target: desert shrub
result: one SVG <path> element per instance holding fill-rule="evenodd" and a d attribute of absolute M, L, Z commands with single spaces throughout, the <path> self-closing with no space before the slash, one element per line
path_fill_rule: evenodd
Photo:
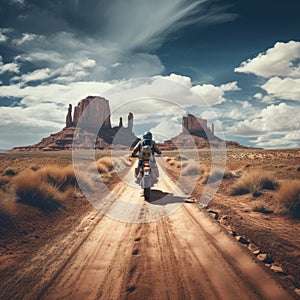
<path fill-rule="evenodd" d="M 241 176 L 240 173 L 240 171 L 233 171 L 226 169 L 224 171 L 222 170 L 216 170 L 211 174 L 207 173 L 203 175 L 202 182 L 203 183 L 207 183 L 209 179 L 209 182 L 215 182 L 219 180 L 224 179 L 237 178 Z"/>
<path fill-rule="evenodd" d="M 267 172 L 263 170 L 255 169 L 244 173 L 232 187 L 231 190 L 231 194 L 234 195 L 241 195 L 245 194 L 250 193 L 264 189 L 274 190 L 278 189 L 279 185 L 278 181 L 271 172 Z"/>
<path fill-rule="evenodd" d="M 16 194 L 18 197 L 18 202 L 37 207 L 45 211 L 54 211 L 63 205 L 60 203 L 61 198 L 61 194 L 56 187 L 47 183 L 43 181 L 41 176 L 35 172 L 27 170 L 20 173 L 14 180 L 14 187 Z"/>
<path fill-rule="evenodd" d="M 176 161 L 174 158 L 171 158 L 168 162 L 170 166 L 178 168 L 182 167 L 181 166 L 181 162 L 180 161 Z"/>
<path fill-rule="evenodd" d="M 103 163 L 98 160 L 96 163 L 96 165 L 97 169 L 100 174 L 103 174 L 108 172 L 108 170 L 107 166 L 103 164 Z"/>
<path fill-rule="evenodd" d="M 0 189 L 5 190 L 7 186 L 10 182 L 11 178 L 8 176 L 0 176 Z"/>
<path fill-rule="evenodd" d="M 36 171 L 42 168 L 40 167 L 42 166 L 36 165 L 32 165 L 30 168 L 31 170 Z"/>
<path fill-rule="evenodd" d="M 0 240 L 3 233 L 4 235 L 6 231 L 1 229 L 9 229 L 14 227 L 15 225 L 15 203 L 13 198 L 12 198 L 10 193 L 4 193 L 6 192 L 0 190 Z"/>
<path fill-rule="evenodd" d="M 97 165 L 98 163 L 104 165 L 106 167 L 107 171 L 112 171 L 114 167 L 114 163 L 111 157 L 106 156 L 101 158 L 97 161 Z"/>
<path fill-rule="evenodd" d="M 41 177 L 42 181 L 54 186 L 61 191 L 65 191 L 68 187 L 73 186 L 77 186 L 76 176 L 75 175 L 74 170 L 72 165 L 70 165 L 65 167 L 53 166 L 47 166 L 38 170 L 36 174 Z"/>
<path fill-rule="evenodd" d="M 187 164 L 183 169 L 182 174 L 183 176 L 198 175 L 199 173 L 199 167 L 196 163 L 194 164 Z"/>
<path fill-rule="evenodd" d="M 278 205 L 277 212 L 288 215 L 291 218 L 295 218 L 299 219 L 300 217 L 300 181 L 287 181 L 282 184 L 276 194 L 276 198 L 278 202 Z"/>
<path fill-rule="evenodd" d="M 180 154 L 179 154 L 175 157 L 175 160 L 180 161 L 187 161 L 190 159 L 185 156 Z"/>
<path fill-rule="evenodd" d="M 8 168 L 4 170 L 3 175 L 8 176 L 15 176 L 17 173 L 17 171 L 11 168 Z"/>

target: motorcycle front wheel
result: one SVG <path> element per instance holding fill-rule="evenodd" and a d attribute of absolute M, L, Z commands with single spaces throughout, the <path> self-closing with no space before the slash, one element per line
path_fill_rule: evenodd
<path fill-rule="evenodd" d="M 150 188 L 144 188 L 144 196 L 145 200 L 149 200 L 150 198 Z"/>

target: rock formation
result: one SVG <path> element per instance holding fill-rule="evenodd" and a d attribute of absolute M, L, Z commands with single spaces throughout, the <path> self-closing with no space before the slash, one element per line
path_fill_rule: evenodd
<path fill-rule="evenodd" d="M 123 121 L 122 117 L 120 117 L 119 122 L 119 126 L 117 127 L 121 127 L 119 128 L 123 127 Z"/>
<path fill-rule="evenodd" d="M 62 130 L 43 139 L 37 144 L 30 146 L 16 147 L 11 151 L 25 151 L 40 150 L 47 151 L 72 149 L 74 143 L 81 149 L 89 149 L 94 146 L 97 149 L 106 149 L 123 147 L 127 148 L 133 145 L 138 140 L 133 131 L 133 121 L 134 117 L 131 111 L 128 115 L 128 122 L 127 127 L 123 127 L 123 119 L 120 118 L 118 126 L 111 127 L 109 101 L 103 98 L 94 96 L 88 96 L 87 98 L 80 100 L 74 108 L 74 114 L 72 119 L 72 104 L 69 105 L 66 117 L 66 127 Z M 228 141 L 224 141 L 214 135 L 214 127 L 213 123 L 210 130 L 207 124 L 207 120 L 198 118 L 190 114 L 182 118 L 182 132 L 177 136 L 159 145 L 164 150 L 173 150 L 179 147 L 188 149 L 196 147 L 199 148 L 209 148 L 213 145 L 217 147 L 226 144 L 227 147 L 238 148 L 242 146 L 235 142 Z M 76 137 L 73 135 L 76 131 Z"/>
<path fill-rule="evenodd" d="M 74 108 L 74 115 L 72 119 L 72 106 L 70 103 L 69 105 L 66 117 L 66 126 L 60 131 L 42 139 L 39 143 L 31 146 L 17 147 L 12 150 L 17 151 L 25 151 L 40 150 L 47 151 L 72 149 L 74 143 L 81 149 L 90 149 L 92 144 L 97 149 L 108 149 L 112 147 L 127 146 L 136 141 L 137 138 L 132 131 L 133 125 L 133 114 L 129 112 L 128 119 L 128 126 L 127 128 L 123 126 L 123 120 L 121 117 L 118 126 L 112 127 L 110 119 L 110 110 L 109 101 L 101 97 L 89 96 L 87 98 L 80 100 Z M 76 131 L 76 137 L 73 136 Z"/>
<path fill-rule="evenodd" d="M 68 111 L 66 118 L 66 126 L 67 128 L 73 126 L 72 115 L 72 106 L 73 105 L 69 104 Z"/>
<path fill-rule="evenodd" d="M 191 135 L 202 136 L 209 131 L 210 131 L 207 126 L 207 120 L 205 119 L 200 118 L 196 118 L 194 115 L 188 114 L 187 117 L 183 117 L 182 122 L 182 126 L 183 128 L 182 133 L 186 132 L 186 131 L 190 133 Z"/>
<path fill-rule="evenodd" d="M 90 129 L 94 129 L 99 127 L 99 124 L 102 124 L 101 129 L 111 129 L 110 112 L 109 101 L 103 98 L 96 96 L 88 96 L 87 98 L 80 100 L 74 110 L 73 125 L 77 127 L 79 120 L 81 128 Z"/>
<path fill-rule="evenodd" d="M 127 125 L 128 130 L 132 132 L 133 130 L 133 114 L 130 112 L 128 115 L 128 127 Z"/>

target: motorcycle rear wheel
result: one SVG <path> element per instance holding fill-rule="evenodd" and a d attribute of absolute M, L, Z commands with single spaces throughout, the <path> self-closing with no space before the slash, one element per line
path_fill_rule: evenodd
<path fill-rule="evenodd" d="M 150 190 L 151 192 L 150 188 L 144 188 L 144 196 L 145 200 L 149 200 L 150 198 L 150 192 L 151 194 Z"/>

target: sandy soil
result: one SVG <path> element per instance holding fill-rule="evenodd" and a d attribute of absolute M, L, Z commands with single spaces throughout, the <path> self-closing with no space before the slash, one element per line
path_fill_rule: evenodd
<path fill-rule="evenodd" d="M 63 232 L 58 232 L 30 253 L 25 254 L 11 264 L 1 265 L 0 284 L 0 299 L 239 299 L 296 299 L 295 295 L 283 288 L 275 275 L 266 269 L 204 210 L 200 211 L 196 203 L 184 203 L 173 213 L 156 222 L 138 223 L 139 220 L 144 221 L 146 213 L 157 207 L 160 213 L 168 209 L 168 204 L 160 203 L 160 195 L 168 196 L 172 204 L 184 199 L 183 195 L 175 186 L 172 180 L 166 175 L 154 189 L 154 202 L 145 202 L 138 189 L 134 185 L 132 171 L 127 175 L 132 177 L 131 184 L 121 182 L 115 186 L 114 191 L 125 203 L 137 204 L 138 209 L 130 211 L 133 223 L 116 221 L 91 208 L 80 214 L 73 216 L 73 220 L 69 219 L 71 226 Z M 107 212 L 117 210 L 121 207 L 113 201 L 108 201 Z"/>
<path fill-rule="evenodd" d="M 231 234 L 235 236 L 242 236 L 247 243 L 240 245 L 246 249 L 249 247 L 249 243 L 259 249 L 261 253 L 267 254 L 273 264 L 265 263 L 266 269 L 270 269 L 273 265 L 278 266 L 284 271 L 275 275 L 280 279 L 281 283 L 291 290 L 296 290 L 300 295 L 300 243 L 299 220 L 292 220 L 287 218 L 272 211 L 272 206 L 275 202 L 276 192 L 274 191 L 263 190 L 260 196 L 256 197 L 251 194 L 236 196 L 231 196 L 230 193 L 231 188 L 238 179 L 223 179 L 217 193 L 207 207 L 207 211 L 211 213 L 211 217 L 217 220 L 220 225 Z M 281 183 L 291 180 L 300 180 L 300 149 L 271 150 L 247 149 L 227 149 L 226 159 L 226 167 L 230 170 L 238 170 L 243 172 L 247 172 L 258 168 L 271 172 Z M 204 150 L 199 153 L 202 166 L 208 167 L 210 163 L 210 154 L 208 150 Z M 262 203 L 271 210 L 264 213 L 253 211 L 253 207 L 256 202 Z M 199 181 L 193 193 L 194 199 L 199 199 L 205 186 Z M 178 178 L 180 170 L 171 166 L 168 171 L 174 179 Z M 172 156 L 172 152 L 167 154 Z M 185 179 L 188 181 L 189 176 Z"/>

